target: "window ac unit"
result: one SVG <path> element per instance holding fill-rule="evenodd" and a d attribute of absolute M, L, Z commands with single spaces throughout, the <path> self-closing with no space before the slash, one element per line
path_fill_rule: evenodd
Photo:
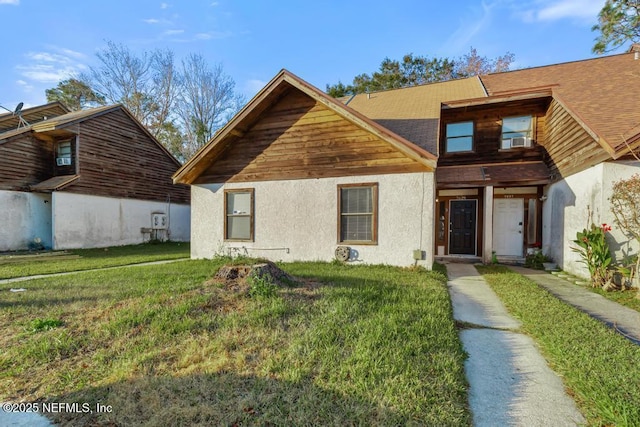
<path fill-rule="evenodd" d="M 511 146 L 512 148 L 525 147 L 530 147 L 532 146 L 532 142 L 531 138 L 525 137 L 513 137 L 515 138 L 511 138 Z"/>
<path fill-rule="evenodd" d="M 56 159 L 56 162 L 57 166 L 65 166 L 71 165 L 71 158 L 64 158 L 66 157 L 60 158 L 60 157 Z"/>

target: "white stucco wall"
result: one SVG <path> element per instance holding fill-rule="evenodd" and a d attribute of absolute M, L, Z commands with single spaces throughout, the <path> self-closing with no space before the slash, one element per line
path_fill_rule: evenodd
<path fill-rule="evenodd" d="M 350 245 L 354 263 L 383 264 L 406 266 L 414 264 L 413 250 L 425 250 L 425 258 L 418 263 L 430 269 L 433 261 L 433 218 L 434 178 L 433 173 L 413 173 L 385 175 L 261 182 L 218 185 L 192 185 L 192 206 L 191 253 L 193 258 L 210 258 L 218 254 L 226 255 L 239 253 L 251 256 L 285 261 L 304 260 L 332 261 L 337 244 L 337 184 L 378 182 L 378 245 Z M 255 188 L 255 242 L 224 242 L 224 188 Z"/>
<path fill-rule="evenodd" d="M 24 192 L 8 191 L 0 191 L 0 251 L 19 250 L 28 249 L 30 244 L 37 238 L 41 240 L 42 245 L 46 247 L 52 247 L 51 234 L 51 195 Z"/>
<path fill-rule="evenodd" d="M 589 227 L 592 222 L 598 225 L 606 223 L 612 226 L 613 230 L 607 237 L 615 259 L 621 259 L 624 253 L 635 253 L 639 249 L 633 247 L 615 224 L 615 219 L 608 200 L 611 194 L 613 183 L 621 179 L 628 178 L 635 173 L 640 173 L 640 162 L 609 162 L 600 164 L 553 184 L 545 189 L 546 200 L 543 205 L 543 252 L 551 256 L 562 269 L 582 277 L 589 277 L 585 265 L 579 262 L 581 256 L 571 250 L 577 232 Z"/>
<path fill-rule="evenodd" d="M 90 248 L 142 243 L 148 239 L 149 235 L 144 236 L 141 232 L 141 228 L 151 228 L 151 214 L 156 212 L 169 214 L 169 239 L 175 241 L 188 241 L 190 237 L 190 206 L 158 202 L 102 197 L 59 192 L 54 192 L 52 196 L 53 239 L 54 249 Z"/>

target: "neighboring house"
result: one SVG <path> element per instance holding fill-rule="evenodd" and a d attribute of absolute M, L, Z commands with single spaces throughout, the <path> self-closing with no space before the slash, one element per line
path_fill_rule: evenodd
<path fill-rule="evenodd" d="M 614 222 L 606 199 L 613 180 L 640 172 L 640 164 L 628 152 L 640 146 L 640 60 L 634 52 L 613 56 L 354 96 L 336 101 L 289 72 L 282 71 L 204 147 L 174 175 L 174 182 L 192 185 L 192 258 L 209 258 L 218 253 L 238 253 L 283 260 L 326 260 L 348 256 L 350 261 L 402 265 L 420 264 L 430 267 L 436 256 L 472 257 L 490 263 L 493 253 L 501 258 L 521 259 L 527 251 L 540 246 L 568 271 L 582 272 L 570 248 L 576 232 L 591 223 Z M 624 251 L 631 250 L 620 233 L 614 235 Z"/>
<path fill-rule="evenodd" d="M 188 241 L 190 236 L 189 188 L 172 184 L 171 176 L 181 165 L 122 105 L 108 106 L 74 112 L 70 112 L 58 102 L 23 110 L 19 116 L 11 113 L 0 115 L 0 251 L 25 249 L 41 245 L 52 249 L 87 248 L 140 243 L 152 238 Z"/>

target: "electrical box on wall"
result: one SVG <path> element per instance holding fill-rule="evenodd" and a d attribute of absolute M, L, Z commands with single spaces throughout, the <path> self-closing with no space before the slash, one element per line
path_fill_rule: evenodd
<path fill-rule="evenodd" d="M 167 228 L 167 215 L 162 213 L 153 213 L 151 218 L 152 220 L 152 229 L 157 230 L 163 230 Z"/>

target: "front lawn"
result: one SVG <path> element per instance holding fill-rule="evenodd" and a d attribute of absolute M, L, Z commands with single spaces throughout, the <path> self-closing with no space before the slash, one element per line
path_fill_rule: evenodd
<path fill-rule="evenodd" d="M 564 383 L 587 419 L 588 425 L 601 426 L 640 426 L 640 347 L 635 345 L 600 322 L 558 299 L 532 281 L 504 267 L 494 266 L 479 266 L 478 269 L 512 315 L 522 322 L 522 329 L 536 341 L 552 369 L 562 377 Z"/>
<path fill-rule="evenodd" d="M 12 293 L 0 284 L 0 323 L 4 328 L 0 341 L 0 401 L 61 402 L 110 405 L 111 413 L 52 414 L 57 421 L 74 425 L 319 425 L 470 425 L 463 365 L 465 358 L 453 320 L 444 275 L 380 266 L 349 266 L 321 263 L 295 263 L 280 266 L 302 281 L 270 293 L 252 293 L 209 280 L 224 261 L 200 261 L 112 270 L 22 282 L 25 292 Z"/>
<path fill-rule="evenodd" d="M 154 244 L 143 244 L 91 249 L 81 249 L 62 251 L 53 251 L 36 254 L 22 253 L 11 253 L 0 255 L 0 279 L 73 271 L 78 271 L 99 268 L 118 266 L 147 262 L 185 258 L 189 257 L 190 246 L 188 242 L 165 242 Z"/>

